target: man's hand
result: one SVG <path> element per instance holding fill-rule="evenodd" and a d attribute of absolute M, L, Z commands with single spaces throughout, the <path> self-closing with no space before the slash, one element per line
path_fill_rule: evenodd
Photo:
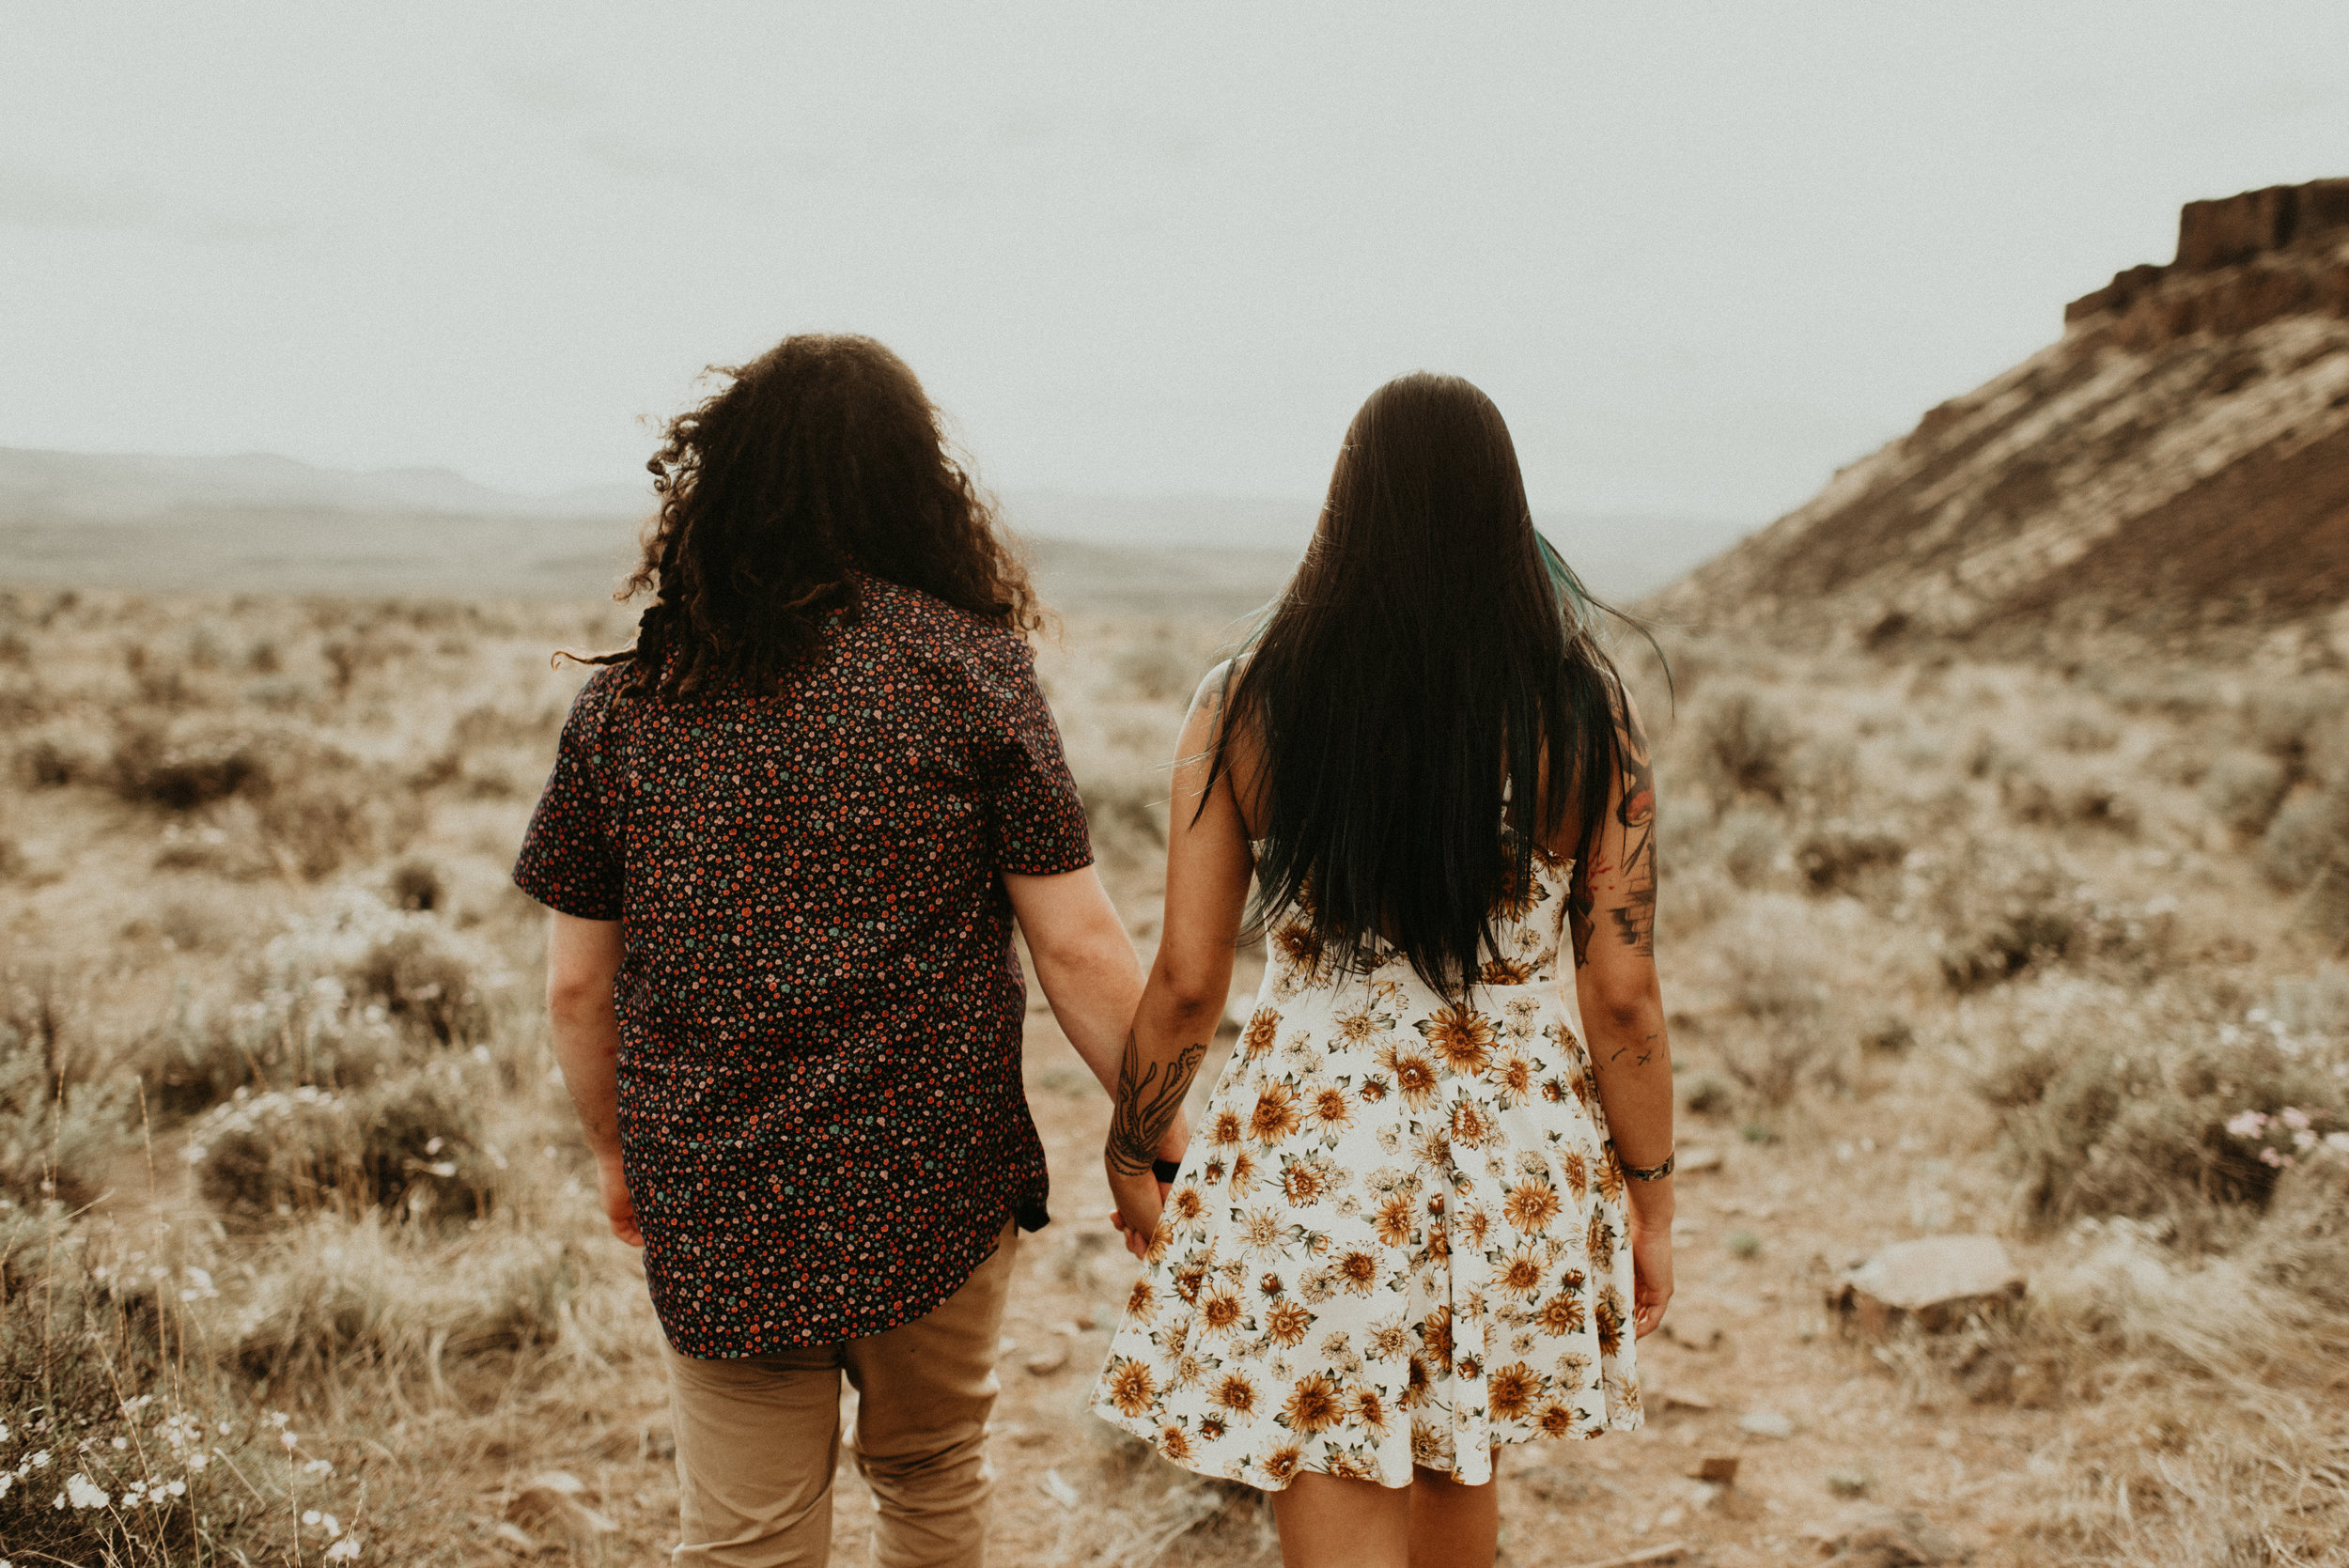
<path fill-rule="evenodd" d="M 642 1248 L 645 1243 L 636 1217 L 630 1193 L 619 1159 L 614 1157 L 598 1160 L 598 1180 L 601 1203 L 614 1234 L 630 1247 Z"/>

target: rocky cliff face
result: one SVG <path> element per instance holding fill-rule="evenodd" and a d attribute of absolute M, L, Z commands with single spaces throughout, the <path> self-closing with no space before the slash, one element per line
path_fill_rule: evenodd
<path fill-rule="evenodd" d="M 1820 495 L 1651 602 L 1651 609 L 1688 626 L 1878 645 L 1930 638 L 2025 654 L 2084 632 L 2120 631 L 2183 645 L 2279 634 L 2349 655 L 2349 179 L 2186 205 L 2174 262 L 2132 269 L 2067 307 L 2063 338 L 1981 388 L 1936 408 L 1907 435 L 1841 472 Z"/>

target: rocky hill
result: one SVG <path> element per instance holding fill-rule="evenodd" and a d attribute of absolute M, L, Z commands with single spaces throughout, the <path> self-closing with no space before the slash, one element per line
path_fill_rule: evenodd
<path fill-rule="evenodd" d="M 1649 603 L 1689 628 L 1882 646 L 1919 641 L 1960 641 L 1988 651 L 2028 655 L 2093 633 L 2120 633 L 2179 648 L 2278 638 L 2326 660 L 2349 656 L 2349 179 L 2333 179 L 2186 205 L 2173 262 L 2133 268 L 2066 307 L 2062 339 L 1984 385 L 1930 411 L 1912 432 L 1842 471 L 1818 496 Z"/>

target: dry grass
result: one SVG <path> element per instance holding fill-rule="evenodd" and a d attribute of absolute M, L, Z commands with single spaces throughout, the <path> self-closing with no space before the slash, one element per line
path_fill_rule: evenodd
<path fill-rule="evenodd" d="M 2349 1153 L 2326 1140 L 2349 1129 L 2349 734 L 2337 674 L 1887 663 L 1712 646 L 1684 650 L 1679 714 L 1648 672 L 1641 698 L 1660 740 L 1669 873 L 1661 935 L 1690 1144 L 1727 1150 L 1723 1170 L 1687 1182 L 1675 1338 L 1645 1342 L 1651 1431 L 1508 1460 L 1504 1561 L 1544 1568 L 1687 1538 L 1723 1566 L 1798 1560 L 1806 1528 L 1878 1502 L 1926 1513 L 1989 1563 L 2288 1564 L 2349 1561 Z M 155 599 L 0 595 L 0 880 L 9 953 L 0 982 L 0 1559 L 124 1563 L 493 1561 L 506 1496 L 538 1470 L 575 1473 L 616 1531 L 555 1550 L 582 1561 L 641 1560 L 665 1549 L 675 1524 L 662 1390 L 641 1278 L 601 1227 L 533 999 L 540 918 L 503 879 L 578 673 L 549 670 L 547 649 L 615 642 L 620 616 L 568 607 Z M 1038 1014 L 1028 1081 L 1058 1177 L 1057 1224 L 1022 1244 L 997 1460 L 999 1552 L 1039 1564 L 1268 1563 L 1278 1558 L 1262 1499 L 1173 1470 L 1078 1412 L 1129 1269 L 1098 1223 L 1100 1095 Z M 1041 660 L 1114 893 L 1144 945 L 1155 937 L 1168 745 L 1221 629 L 1075 619 Z M 2023 1308 L 1951 1335 L 1865 1346 L 1821 1331 L 1818 1286 L 1886 1239 L 1968 1228 L 2002 1232 L 2031 1274 Z M 1744 1453 L 1740 1485 L 1718 1496 L 1681 1479 L 1699 1455 Z M 841 1561 L 861 1561 L 866 1498 L 851 1478 L 838 1498 Z M 1756 1437 L 1738 1416 L 1766 1407 L 1797 1435 Z M 1066 1343 L 1064 1371 L 1021 1371 L 1034 1348 Z"/>

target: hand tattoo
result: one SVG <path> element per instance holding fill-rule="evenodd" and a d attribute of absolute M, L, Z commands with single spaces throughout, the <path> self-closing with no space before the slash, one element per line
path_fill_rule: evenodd
<path fill-rule="evenodd" d="M 1126 1175 L 1150 1172 L 1159 1143 L 1180 1110 L 1193 1077 L 1208 1048 L 1204 1041 L 1185 1046 L 1172 1062 L 1142 1066 L 1138 1034 L 1129 1031 L 1118 1075 L 1117 1092 L 1108 1136 L 1107 1154 L 1111 1168 Z"/>

